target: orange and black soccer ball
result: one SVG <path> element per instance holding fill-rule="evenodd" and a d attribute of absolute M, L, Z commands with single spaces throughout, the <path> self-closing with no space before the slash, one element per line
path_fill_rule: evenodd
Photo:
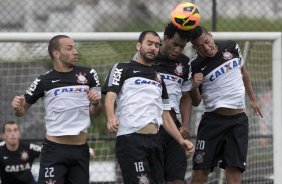
<path fill-rule="evenodd" d="M 182 30 L 186 30 L 184 31 L 190 30 L 198 26 L 200 22 L 201 16 L 198 9 L 193 3 L 189 2 L 183 2 L 179 4 L 175 7 L 175 8 L 171 13 L 171 18 L 170 16 L 171 21 L 174 25 L 175 26 Z"/>

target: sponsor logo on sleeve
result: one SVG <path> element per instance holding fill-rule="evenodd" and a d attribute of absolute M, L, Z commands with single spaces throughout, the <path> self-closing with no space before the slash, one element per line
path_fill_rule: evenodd
<path fill-rule="evenodd" d="M 122 75 L 123 68 L 121 69 L 115 68 L 115 72 L 114 72 L 112 84 L 115 85 L 119 85 L 119 84 L 121 77 L 121 73 Z"/>
<path fill-rule="evenodd" d="M 33 95 L 34 91 L 35 91 L 37 86 L 41 80 L 42 79 L 36 78 L 30 86 L 29 89 L 25 90 L 27 91 L 25 92 L 31 96 Z"/>

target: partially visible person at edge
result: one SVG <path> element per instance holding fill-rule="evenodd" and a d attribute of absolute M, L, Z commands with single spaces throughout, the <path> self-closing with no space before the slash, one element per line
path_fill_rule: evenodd
<path fill-rule="evenodd" d="M 159 128 L 162 124 L 171 136 L 175 138 L 184 149 L 191 154 L 194 150 L 193 144 L 189 141 L 184 139 L 175 125 L 169 113 L 170 107 L 165 84 L 160 76 L 151 66 L 153 61 L 159 53 L 160 45 L 160 37 L 155 31 L 145 31 L 140 34 L 138 42 L 136 46 L 138 53 L 137 61 L 132 60 L 127 63 L 118 63 L 114 65 L 108 75 L 102 91 L 106 95 L 105 100 L 105 106 L 107 118 L 107 129 L 112 132 L 117 132 L 116 149 L 116 156 L 122 172 L 123 180 L 125 184 L 147 183 L 164 184 L 163 165 L 163 148 L 158 135 Z"/>
<path fill-rule="evenodd" d="M 185 55 L 182 52 L 190 38 L 190 31 L 184 31 L 180 30 L 171 23 L 170 23 L 165 27 L 163 44 L 160 47 L 160 52 L 153 62 L 152 67 L 154 69 L 159 73 L 165 82 L 169 98 L 169 103 L 171 108 L 170 113 L 177 127 L 184 138 L 188 138 L 189 134 L 189 124 L 192 108 L 192 100 L 190 94 L 192 83 L 190 79 L 191 77 L 191 73 L 189 64 L 189 58 Z M 174 138 L 167 133 L 168 132 L 161 125 L 159 133 L 164 149 L 164 177 L 167 184 L 184 184 L 184 180 L 187 167 L 187 157 L 185 151 Z M 136 61 L 138 53 L 133 57 Z M 181 120 L 177 119 L 181 116 Z"/>
<path fill-rule="evenodd" d="M 33 175 L 32 176 L 31 168 L 34 160 L 40 156 L 41 146 L 33 143 L 29 143 L 20 141 L 21 135 L 19 125 L 13 121 L 9 121 L 4 123 L 2 130 L 2 134 L 3 142 L 0 143 L 0 172 L 1 184 L 36 184 L 36 182 Z"/>
<path fill-rule="evenodd" d="M 90 68 L 77 66 L 78 54 L 75 43 L 71 38 L 65 35 L 58 35 L 50 39 L 48 49 L 49 53 L 54 65 L 53 69 L 40 76 L 34 81 L 26 92 L 24 96 L 15 96 L 12 102 L 12 106 L 16 116 L 23 116 L 27 111 L 39 98 L 43 97 L 46 114 L 45 119 L 47 136 L 44 141 L 41 155 L 39 177 L 39 184 L 56 183 L 89 184 L 89 148 L 87 142 L 87 130 L 90 126 L 90 116 L 95 117 L 100 113 L 102 105 L 101 100 L 101 92 L 98 74 L 95 70 Z"/>
<path fill-rule="evenodd" d="M 203 27 L 199 26 L 191 31 L 191 42 L 197 53 L 191 60 L 192 71 L 193 75 L 193 89 L 191 94 L 193 101 L 193 105 L 198 106 L 203 98 L 203 103 L 205 110 L 199 125 L 197 135 L 195 152 L 193 158 L 193 170 L 190 184 L 201 184 L 206 182 L 209 174 L 218 163 L 221 168 L 225 169 L 226 177 L 227 184 L 241 184 L 242 174 L 245 170 L 248 145 L 248 118 L 244 111 L 245 107 L 245 92 L 247 92 L 251 106 L 258 115 L 263 117 L 258 106 L 255 95 L 252 88 L 249 75 L 244 65 L 244 61 L 238 44 L 233 41 L 224 41 L 215 43 L 211 34 Z"/>

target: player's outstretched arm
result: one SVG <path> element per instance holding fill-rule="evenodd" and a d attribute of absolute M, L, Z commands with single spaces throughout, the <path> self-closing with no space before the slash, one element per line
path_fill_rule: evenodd
<path fill-rule="evenodd" d="M 101 92 L 94 89 L 91 89 L 88 93 L 87 95 L 88 99 L 90 102 L 90 113 L 92 117 L 96 117 L 97 116 L 101 113 L 102 109 L 101 94 Z"/>
<path fill-rule="evenodd" d="M 20 96 L 15 96 L 13 99 L 11 104 L 15 115 L 19 117 L 23 116 L 29 108 L 30 108 L 31 104 L 27 103 L 24 96 L 22 95 Z"/>
<path fill-rule="evenodd" d="M 117 94 L 113 92 L 107 92 L 105 99 L 105 108 L 107 120 L 107 129 L 111 132 L 117 132 L 119 126 L 119 122 L 115 115 L 115 103 L 117 96 Z"/>
<path fill-rule="evenodd" d="M 189 125 L 192 109 L 192 99 L 190 93 L 191 92 L 183 92 L 180 101 L 180 110 L 182 125 L 180 128 L 180 133 L 182 134 L 183 138 L 188 138 L 189 136 Z"/>
<path fill-rule="evenodd" d="M 175 140 L 179 142 L 179 143 L 183 148 L 184 149 L 189 153 L 187 154 L 192 154 L 194 151 L 194 146 L 192 142 L 183 138 L 181 134 L 177 128 L 169 112 L 170 111 L 164 111 L 163 114 L 163 125 L 165 129 Z"/>
<path fill-rule="evenodd" d="M 201 103 L 202 99 L 199 89 L 199 87 L 202 82 L 203 78 L 203 74 L 201 73 L 195 73 L 193 77 L 193 83 L 191 91 L 192 105 L 197 107 L 200 103 Z"/>
<path fill-rule="evenodd" d="M 263 116 L 261 112 L 257 101 L 252 87 L 249 74 L 245 67 L 243 66 L 241 69 L 241 71 L 243 78 L 244 85 L 250 101 L 250 104 L 256 113 L 258 115 L 263 118 Z"/>

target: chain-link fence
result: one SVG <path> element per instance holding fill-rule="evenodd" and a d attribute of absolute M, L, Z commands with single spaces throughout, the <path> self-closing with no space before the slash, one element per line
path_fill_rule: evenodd
<path fill-rule="evenodd" d="M 151 29 L 162 32 L 169 19 L 170 12 L 181 0 L 166 1 L 162 0 L 34 0 L 0 0 L 0 32 L 120 32 L 124 31 L 129 32 L 135 31 L 140 32 L 146 29 Z M 37 75 L 43 73 L 50 68 L 50 59 L 47 52 L 47 43 L 13 42 L 0 42 L 0 49 L 0 110 L 0 126 L 4 122 L 11 119 L 21 123 L 23 139 L 43 139 L 45 134 L 43 118 L 44 114 L 43 102 L 39 101 L 25 117 L 21 118 L 14 117 L 10 104 L 13 96 L 19 94 L 23 94 L 27 87 Z M 202 17 L 201 24 L 206 26 L 210 31 L 282 31 L 282 0 L 238 0 L 234 1 L 226 0 L 190 0 L 197 5 Z M 96 158 L 91 160 L 91 170 L 91 177 L 97 183 L 105 183 L 104 181 L 116 183 L 122 183 L 119 169 L 115 162 L 114 149 L 114 136 L 107 134 L 104 115 L 94 121 L 89 140 L 90 146 L 96 148 Z M 101 76 L 102 82 L 113 62 L 121 62 L 129 60 L 135 52 L 135 43 L 123 42 L 112 43 L 95 41 L 90 43 L 79 43 L 79 61 L 80 65 L 90 66 L 95 68 Z M 265 178 L 272 174 L 272 139 L 267 137 L 263 139 L 254 137 L 250 143 L 255 146 L 250 148 L 250 166 L 244 179 L 248 183 L 268 183 Z M 266 42 L 262 44 L 252 43 L 247 66 L 256 82 L 265 87 L 271 80 L 271 47 L 271 43 Z M 268 122 L 259 123 L 256 119 L 251 119 L 251 129 L 260 135 L 262 130 L 261 125 L 265 124 L 267 136 L 271 130 L 272 115 L 271 110 L 272 98 L 265 91 L 255 88 L 259 93 L 265 106 L 265 114 L 269 114 Z M 218 173 L 214 172 L 210 183 L 221 183 Z M 193 112 L 192 122 L 200 118 L 201 112 Z M 264 163 L 257 158 L 257 152 L 268 153 L 262 156 Z M 191 160 L 189 160 L 188 177 L 191 173 Z"/>
<path fill-rule="evenodd" d="M 90 32 L 133 31 L 141 31 L 145 29 L 152 29 L 156 31 L 163 31 L 164 27 L 169 20 L 170 12 L 181 0 L 172 0 L 168 1 L 162 0 L 47 0 L 0 0 L 0 32 Z M 190 0 L 197 5 L 202 17 L 201 25 L 205 25 L 209 30 L 214 31 L 282 31 L 282 0 L 238 0 L 234 1 L 226 0 Z"/>
<path fill-rule="evenodd" d="M 0 106 L 0 126 L 4 121 L 13 120 L 20 123 L 22 135 L 23 139 L 42 141 L 45 135 L 44 110 L 43 101 L 40 100 L 32 106 L 25 116 L 17 119 L 13 114 L 11 104 L 13 96 L 23 94 L 34 79 L 51 68 L 51 64 L 47 49 L 47 43 L 43 41 L 34 42 L 30 41 L 12 42 L 0 42 L 0 97 L 1 101 Z M 259 119 L 252 110 L 247 100 L 247 107 L 250 123 L 250 135 L 248 161 L 248 168 L 243 177 L 244 183 L 254 184 L 261 183 L 272 183 L 271 176 L 273 172 L 272 115 L 272 107 L 273 103 L 272 96 L 272 43 L 263 39 L 260 41 L 256 40 L 243 42 L 238 42 L 244 54 L 246 62 L 246 66 L 252 78 L 252 82 L 258 99 L 262 105 L 261 109 L 264 115 L 264 119 Z M 115 158 L 115 135 L 109 133 L 106 129 L 106 120 L 103 113 L 98 117 L 92 119 L 92 125 L 89 131 L 89 146 L 96 149 L 96 158 L 91 158 L 90 169 L 90 181 L 95 184 L 108 183 L 122 184 L 121 174 Z M 79 52 L 79 65 L 88 66 L 96 69 L 100 77 L 101 85 L 113 63 L 127 61 L 132 58 L 136 51 L 135 49 L 136 41 L 82 41 L 76 40 L 77 48 Z M 194 142 L 197 127 L 202 114 L 203 109 L 195 108 L 192 113 L 192 117 L 190 125 L 191 140 Z M 213 172 L 210 177 L 208 184 L 222 183 L 224 176 L 219 172 Z M 188 158 L 187 177 L 191 176 L 191 157 Z M 38 172 L 38 167 L 33 168 Z M 191 46 L 187 46 L 187 49 Z"/>

